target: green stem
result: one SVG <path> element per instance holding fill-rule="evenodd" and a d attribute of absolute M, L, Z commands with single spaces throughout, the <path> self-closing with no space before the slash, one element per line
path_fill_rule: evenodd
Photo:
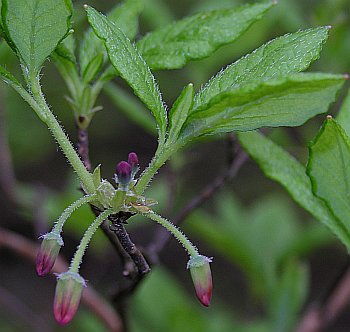
<path fill-rule="evenodd" d="M 188 253 L 191 256 L 195 256 L 199 255 L 199 252 L 197 248 L 193 245 L 182 231 L 168 220 L 157 214 L 153 211 L 151 209 L 148 213 L 143 213 L 144 216 L 149 218 L 155 221 L 161 225 L 174 235 L 174 236 L 181 244 Z"/>
<path fill-rule="evenodd" d="M 87 195 L 79 199 L 66 208 L 60 216 L 56 222 L 52 231 L 52 233 L 58 234 L 59 236 L 62 231 L 64 224 L 74 211 L 83 205 L 92 201 L 96 197 L 96 194 L 88 195 Z"/>
<path fill-rule="evenodd" d="M 48 126 L 59 145 L 79 177 L 86 191 L 91 194 L 95 191 L 95 187 L 93 183 L 92 176 L 87 170 L 66 135 L 53 114 L 47 105 L 44 96 L 43 96 L 38 78 L 35 76 L 30 79 L 30 86 L 33 98 L 30 96 L 28 92 L 23 89 L 16 89 L 35 111 L 43 122 Z"/>
<path fill-rule="evenodd" d="M 93 235 L 97 230 L 104 220 L 108 218 L 108 216 L 112 214 L 114 210 L 110 209 L 106 209 L 108 210 L 103 211 L 92 223 L 88 228 L 85 233 L 77 249 L 71 262 L 71 264 L 69 270 L 71 272 L 78 273 L 82 260 L 82 258 Z"/>
<path fill-rule="evenodd" d="M 149 165 L 144 171 L 139 178 L 136 185 L 135 184 L 135 189 L 137 194 L 142 195 L 142 194 L 152 179 L 159 169 L 169 158 L 169 149 L 165 149 L 164 146 L 159 145 L 155 154 Z"/>

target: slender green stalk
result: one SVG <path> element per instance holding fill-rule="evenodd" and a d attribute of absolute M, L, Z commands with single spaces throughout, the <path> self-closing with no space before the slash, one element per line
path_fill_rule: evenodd
<path fill-rule="evenodd" d="M 43 122 L 48 126 L 59 145 L 79 177 L 86 191 L 91 194 L 96 190 L 93 183 L 92 176 L 87 170 L 72 145 L 64 131 L 47 105 L 44 97 L 42 93 L 39 81 L 37 77 L 32 77 L 30 81 L 30 85 L 32 96 L 22 88 L 17 87 L 16 89 L 20 94 L 30 105 L 35 111 Z"/>
<path fill-rule="evenodd" d="M 90 225 L 86 231 L 77 249 L 71 262 L 71 264 L 69 270 L 71 272 L 78 273 L 82 260 L 82 258 L 94 233 L 95 233 L 104 220 L 108 218 L 108 216 L 112 214 L 114 210 L 110 209 L 107 209 L 100 214 Z"/>
<path fill-rule="evenodd" d="M 45 123 L 46 123 L 46 116 L 42 109 L 41 109 L 37 103 L 33 98 L 23 87 L 23 86 L 11 80 L 7 80 L 6 83 L 10 85 L 26 102 L 30 105 L 40 119 Z"/>
<path fill-rule="evenodd" d="M 199 255 L 199 252 L 197 248 L 193 245 L 182 231 L 168 220 L 157 214 L 153 211 L 151 209 L 148 213 L 143 213 L 144 216 L 149 218 L 155 221 L 161 225 L 174 235 L 174 236 L 181 244 L 191 257 Z"/>
<path fill-rule="evenodd" d="M 96 194 L 91 194 L 93 195 L 87 195 L 79 199 L 66 208 L 60 216 L 56 222 L 52 231 L 52 233 L 58 234 L 59 236 L 62 231 L 63 226 L 66 221 L 71 215 L 74 211 L 83 205 L 90 202 L 94 199 L 96 198 Z"/>
<path fill-rule="evenodd" d="M 159 145 L 154 157 L 151 161 L 149 165 L 143 172 L 139 178 L 135 187 L 136 193 L 140 195 L 142 195 L 142 194 L 152 179 L 159 169 L 169 158 L 170 150 L 166 149 L 164 149 L 164 146 Z"/>

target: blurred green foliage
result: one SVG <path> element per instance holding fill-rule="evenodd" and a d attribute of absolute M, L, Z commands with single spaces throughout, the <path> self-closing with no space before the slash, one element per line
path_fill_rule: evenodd
<path fill-rule="evenodd" d="M 209 309 L 200 308 L 191 292 L 186 292 L 186 280 L 170 272 L 180 265 L 185 266 L 185 262 L 174 264 L 163 262 L 169 269 L 158 267 L 146 278 L 132 300 L 130 316 L 131 331 L 209 331 L 275 332 L 291 331 L 308 296 L 310 274 L 306 258 L 312 252 L 332 242 L 330 235 L 321 225 L 305 216 L 289 199 L 281 198 L 279 188 L 273 187 L 276 193 L 256 187 L 248 178 L 261 181 L 261 173 L 249 174 L 250 169 L 239 180 L 241 184 L 246 180 L 248 184 L 245 189 L 234 185 L 235 194 L 228 189 L 206 208 L 198 210 L 185 221 L 184 226 L 194 240 L 199 238 L 208 255 L 217 256 L 224 266 L 217 266 L 214 258 L 214 286 L 221 283 L 222 275 L 228 268 L 230 277 L 238 269 L 248 281 L 249 287 L 244 301 L 258 309 L 253 314 L 243 317 L 235 301 L 230 302 L 214 293 L 213 306 Z M 181 70 L 171 72 L 171 77 L 164 71 L 155 73 L 167 101 L 171 104 L 180 92 L 181 87 L 191 81 L 196 89 L 220 69 L 273 37 L 305 28 L 332 24 L 333 29 L 319 61 L 314 64 L 312 69 L 339 73 L 350 72 L 350 13 L 348 0 L 316 0 L 311 2 L 287 0 L 281 0 L 267 15 L 234 44 L 222 47 L 209 58 L 191 63 Z M 1 84 L 1 105 L 6 111 L 6 127 L 15 169 L 20 181 L 20 196 L 25 206 L 21 215 L 27 221 L 33 219 L 33 206 L 38 182 L 48 186 L 42 205 L 50 222 L 56 219 L 60 212 L 79 196 L 78 184 L 73 178 L 50 134 L 17 95 Z M 137 114 L 146 112 L 129 89 L 114 82 L 104 90 L 109 99 L 104 94 L 97 102 L 105 108 L 97 113 L 92 124 L 90 138 L 93 164 L 102 162 L 104 177 L 111 178 L 115 163 L 124 158 L 129 150 L 138 150 L 142 165 L 146 166 L 155 146 L 154 125 L 147 112 L 140 118 Z M 141 34 L 166 24 L 177 18 L 203 10 L 251 2 L 234 0 L 177 1 L 144 0 L 144 10 L 141 16 Z M 73 116 L 64 97 L 68 92 L 51 63 L 46 63 L 44 70 L 44 89 L 51 105 L 73 141 L 76 141 Z M 195 170 L 190 170 L 192 152 L 186 151 L 170 163 L 179 173 L 177 186 L 182 190 L 176 198 L 177 207 L 194 193 L 198 180 L 201 187 L 214 175 L 209 172 L 199 179 Z M 279 129 L 271 133 L 274 140 L 287 147 L 300 159 L 304 157 L 308 139 L 314 136 L 321 121 L 316 118 L 292 133 Z M 83 208 L 74 213 L 65 230 L 74 238 L 79 238 L 93 218 L 89 208 Z M 82 310 L 67 331 L 106 331 L 102 324 L 89 313 Z M 149 189 L 149 196 L 159 200 L 159 209 L 165 209 L 169 193 L 167 173 L 161 173 Z M 98 257 L 110 249 L 104 236 L 98 232 L 91 246 Z M 17 68 L 16 61 L 2 41 L 0 48 L 0 56 L 7 65 L 7 69 Z M 83 1 L 76 1 L 77 13 L 74 19 L 77 33 L 87 26 L 81 9 Z M 218 160 L 212 160 L 216 145 L 207 144 L 209 150 L 205 151 L 209 170 L 212 163 L 217 170 Z M 107 11 L 114 5 L 114 1 L 90 1 L 99 10 Z M 0 331 L 15 331 L 17 326 L 1 316 Z M 129 229 L 136 234 L 147 226 L 137 221 L 130 221 Z M 188 183 L 181 180 L 181 172 L 186 172 L 185 179 L 193 182 Z M 336 105 L 332 112 L 338 111 Z"/>

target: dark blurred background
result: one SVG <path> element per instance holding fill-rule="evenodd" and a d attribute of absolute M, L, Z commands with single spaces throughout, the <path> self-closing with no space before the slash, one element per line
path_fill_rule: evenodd
<path fill-rule="evenodd" d="M 186 266 L 186 254 L 175 240 L 170 241 L 161 254 L 160 261 L 130 300 L 128 314 L 131 331 L 253 331 L 292 331 L 308 305 L 325 297 L 349 263 L 347 251 L 321 224 L 298 206 L 279 185 L 265 178 L 255 163 L 249 159 L 233 180 L 225 185 L 213 198 L 187 218 L 182 227 L 205 255 L 215 257 L 212 266 L 214 289 L 212 305 L 207 310 L 197 303 Z M 2 163 L 11 167 L 1 170 L 10 183 L 0 189 L 0 227 L 16 232 L 37 243 L 38 236 L 48 231 L 62 210 L 80 196 L 79 187 L 72 171 L 47 129 L 14 91 L 1 84 L 0 89 L 1 133 L 2 146 L 0 151 Z M 222 47 L 207 59 L 190 63 L 184 69 L 155 72 L 166 104 L 171 106 L 185 84 L 193 82 L 196 90 L 220 69 L 275 37 L 302 29 L 324 25 L 334 26 L 320 58 L 309 70 L 336 73 L 348 73 L 350 69 L 350 5 L 348 0 L 320 0 L 306 1 L 280 0 L 276 6 L 232 45 Z M 55 286 L 55 277 L 40 278 L 36 276 L 34 262 L 2 245 L 0 236 L 0 331 L 106 331 L 105 326 L 83 304 L 71 325 L 61 328 L 54 321 L 51 309 Z M 163 211 L 170 220 L 179 210 L 227 167 L 227 136 L 222 136 L 204 140 L 177 154 L 157 175 L 146 194 L 159 202 L 158 211 Z M 156 138 L 145 128 L 135 123 L 113 103 L 108 93 L 102 92 L 97 104 L 104 107 L 94 117 L 89 130 L 90 140 L 90 155 L 93 167 L 101 163 L 103 177 L 111 180 L 116 163 L 125 159 L 131 150 L 138 153 L 142 169 L 147 166 L 156 148 Z M 98 232 L 84 258 L 81 273 L 96 290 L 108 299 L 121 277 L 121 268 L 118 256 L 102 233 Z M 144 10 L 140 18 L 140 32 L 136 40 L 147 32 L 181 18 L 205 10 L 248 3 L 252 1 L 218 0 L 187 1 L 144 0 Z M 67 90 L 52 62 L 47 61 L 43 70 L 42 84 L 47 100 L 73 142 L 77 140 L 74 117 L 65 98 Z M 296 128 L 282 128 L 270 130 L 270 137 L 304 163 L 307 157 L 307 145 L 317 132 L 325 116 L 321 115 Z M 84 231 L 93 219 L 92 212 L 86 207 L 74 213 L 64 229 L 63 256 L 69 260 Z M 74 18 L 75 37 L 79 40 L 84 30 L 88 27 L 82 5 L 86 2 L 102 12 L 108 12 L 117 2 L 109 0 L 101 1 L 74 1 L 76 12 Z M 145 247 L 159 227 L 146 220 L 132 218 L 127 228 L 135 243 Z M 2 40 L 0 47 L 0 60 L 19 77 L 20 70 L 16 59 Z M 349 306 L 326 331 L 350 331 Z M 346 87 L 328 113 L 335 115 L 346 92 Z M 120 79 L 113 81 L 134 100 L 134 96 Z M 14 201 L 14 197 L 21 202 L 20 208 Z M 11 183 L 11 169 L 16 181 Z M 279 326 L 279 321 L 289 321 Z"/>

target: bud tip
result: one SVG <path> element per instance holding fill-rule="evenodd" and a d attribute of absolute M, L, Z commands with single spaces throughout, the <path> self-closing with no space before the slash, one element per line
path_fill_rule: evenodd
<path fill-rule="evenodd" d="M 130 183 L 131 179 L 132 168 L 130 164 L 129 163 L 125 161 L 120 161 L 116 167 L 116 175 L 118 183 L 123 186 L 127 186 Z"/>
<path fill-rule="evenodd" d="M 58 279 L 55 294 L 54 302 L 53 306 L 54 316 L 57 322 L 61 325 L 65 325 L 71 321 L 76 313 L 79 306 L 82 293 L 84 287 L 86 287 L 86 283 L 84 279 L 77 273 L 68 271 L 58 275 Z"/>
<path fill-rule="evenodd" d="M 57 257 L 59 253 L 61 246 L 63 246 L 63 241 L 60 235 L 55 234 L 51 232 L 42 236 L 43 240 L 36 257 L 36 271 L 38 276 L 42 277 L 49 273 L 52 269 L 55 263 Z"/>
<path fill-rule="evenodd" d="M 198 299 L 204 306 L 208 307 L 210 303 L 212 295 L 212 277 L 210 268 L 210 264 L 212 261 L 212 259 L 201 255 L 192 256 L 189 261 L 187 265 L 188 269 L 190 269 L 191 276 L 196 290 L 196 295 Z"/>

